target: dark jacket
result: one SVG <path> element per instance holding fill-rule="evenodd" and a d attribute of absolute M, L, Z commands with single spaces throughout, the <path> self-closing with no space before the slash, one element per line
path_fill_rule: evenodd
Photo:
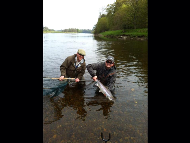
<path fill-rule="evenodd" d="M 116 67 L 114 66 L 109 69 L 106 69 L 105 62 L 100 62 L 102 63 L 97 63 L 89 64 L 87 65 L 87 69 L 89 73 L 92 77 L 97 76 L 98 80 L 104 85 L 107 86 L 110 91 L 114 90 L 115 88 L 114 83 L 115 85 L 116 77 Z M 96 71 L 96 72 L 94 71 L 95 69 Z"/>
<path fill-rule="evenodd" d="M 85 72 L 86 66 L 85 59 L 82 60 L 84 60 L 83 63 L 80 63 L 80 66 L 76 68 L 75 67 L 76 63 L 75 62 L 75 57 L 77 56 L 75 53 L 74 55 L 67 57 L 60 67 L 61 75 L 61 76 L 73 78 L 79 78 L 80 80 L 82 79 Z"/>

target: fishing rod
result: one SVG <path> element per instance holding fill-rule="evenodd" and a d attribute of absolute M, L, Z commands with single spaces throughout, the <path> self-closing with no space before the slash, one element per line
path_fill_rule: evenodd
<path fill-rule="evenodd" d="M 44 77 L 42 78 L 51 79 L 60 79 L 58 78 L 54 78 L 48 77 Z M 65 78 L 62 80 L 66 80 L 69 79 L 74 80 L 76 78 Z"/>

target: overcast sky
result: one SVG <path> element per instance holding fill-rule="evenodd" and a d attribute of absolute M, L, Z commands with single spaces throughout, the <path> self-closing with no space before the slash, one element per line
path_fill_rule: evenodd
<path fill-rule="evenodd" d="M 107 4 L 112 4 L 117 0 L 43 0 L 43 26 L 47 26 L 50 29 L 58 30 L 71 28 L 84 29 L 92 29 L 95 24 L 97 23 L 100 11 L 101 13 L 103 8 L 106 8 Z"/>

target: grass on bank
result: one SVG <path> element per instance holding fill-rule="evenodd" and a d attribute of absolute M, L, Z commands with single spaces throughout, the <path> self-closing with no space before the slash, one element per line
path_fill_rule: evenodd
<path fill-rule="evenodd" d="M 100 33 L 102 35 L 105 37 L 106 36 L 124 36 L 124 35 L 133 37 L 142 36 L 148 37 L 148 28 L 145 28 L 141 29 L 125 29 L 124 33 L 123 30 L 108 31 Z"/>

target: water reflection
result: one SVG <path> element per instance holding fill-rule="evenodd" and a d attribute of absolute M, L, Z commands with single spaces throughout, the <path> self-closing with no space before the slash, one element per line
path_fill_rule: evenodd
<path fill-rule="evenodd" d="M 111 107 L 113 106 L 114 102 L 109 100 L 109 99 L 104 96 L 100 91 L 99 93 L 99 88 L 92 86 L 94 83 L 94 81 L 91 85 L 91 88 L 88 84 L 86 87 L 85 92 L 85 99 L 86 105 L 90 107 L 91 106 L 97 106 L 99 107 L 100 105 L 100 108 L 95 110 L 96 111 L 102 111 L 102 113 L 105 118 L 106 119 L 110 119 L 111 117 L 110 118 Z M 93 87 L 95 88 L 92 88 Z"/>
<path fill-rule="evenodd" d="M 44 124 L 50 124 L 64 117 L 64 108 L 71 108 L 76 111 L 77 116 L 76 118 L 74 114 L 72 118 L 78 119 L 82 119 L 80 120 L 85 121 L 85 117 L 87 116 L 87 112 L 86 108 L 88 107 L 88 109 L 92 106 L 99 106 L 100 104 L 100 108 L 95 111 L 102 111 L 103 113 L 103 117 L 104 115 L 106 120 L 110 118 L 109 113 L 111 111 L 110 109 L 112 106 L 114 102 L 109 100 L 101 93 L 96 92 L 95 88 L 93 87 L 93 83 L 88 84 L 90 85 L 85 86 L 85 84 L 75 83 L 70 83 L 69 85 L 68 83 L 64 89 L 62 87 L 62 92 L 53 96 L 51 95 L 53 94 L 47 95 L 45 95 L 43 99 L 44 101 L 44 109 L 42 109 L 46 112 L 46 116 L 44 119 Z M 61 91 L 58 87 L 56 91 Z"/>
<path fill-rule="evenodd" d="M 99 99 L 98 101 L 96 96 L 95 98 L 97 99 L 93 99 L 93 100 L 86 103 L 87 106 L 96 106 L 100 105 L 101 107 L 95 111 L 102 111 L 103 113 L 103 117 L 104 115 L 105 119 L 111 119 L 110 114 L 109 114 L 111 111 L 111 107 L 113 106 L 114 102 L 110 101 L 111 102 L 107 101 L 108 102 L 104 101 L 101 101 L 101 103 Z"/>

